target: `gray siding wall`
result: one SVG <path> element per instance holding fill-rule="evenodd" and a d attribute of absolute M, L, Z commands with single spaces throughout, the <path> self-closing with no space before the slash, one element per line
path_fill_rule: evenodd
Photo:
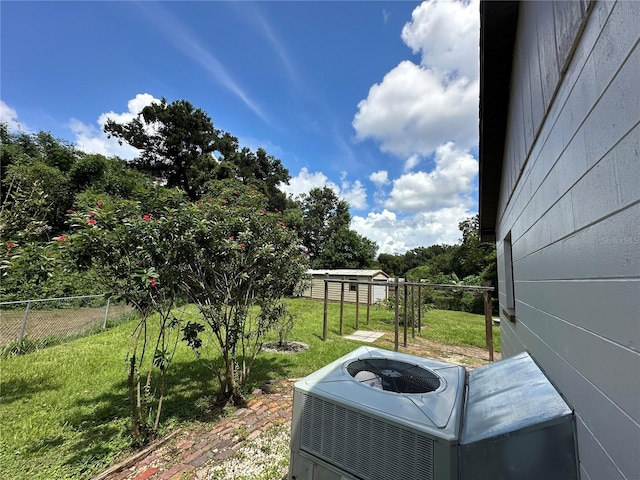
<path fill-rule="evenodd" d="M 507 356 L 528 350 L 576 412 L 581 479 L 640 479 L 640 13 L 640 2 L 630 1 L 588 3 L 584 1 L 552 2 L 521 2 L 513 68 L 509 116 L 497 227 L 498 274 L 501 307 L 507 306 L 505 239 L 510 231 L 516 319 L 512 324 L 503 316 L 501 324 L 503 354 Z"/>

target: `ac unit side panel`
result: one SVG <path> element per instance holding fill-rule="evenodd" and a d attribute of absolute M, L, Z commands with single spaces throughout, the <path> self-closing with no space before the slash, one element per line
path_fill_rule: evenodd
<path fill-rule="evenodd" d="M 542 428 L 517 431 L 469 444 L 459 445 L 459 480 L 493 480 L 499 478 L 516 478 L 520 480 L 558 479 L 567 480 L 578 480 L 578 466 L 576 453 L 573 422 L 568 416 L 564 421 Z"/>

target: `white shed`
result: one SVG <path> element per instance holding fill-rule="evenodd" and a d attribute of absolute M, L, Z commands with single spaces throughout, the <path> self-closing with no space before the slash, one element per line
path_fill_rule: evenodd
<path fill-rule="evenodd" d="M 331 270 L 318 269 L 306 271 L 311 277 L 311 283 L 302 293 L 303 297 L 324 300 L 325 279 L 336 280 L 346 280 L 350 283 L 329 282 L 328 287 L 328 300 L 333 301 L 340 301 L 342 288 L 344 288 L 344 301 L 348 303 L 356 303 L 356 291 L 361 304 L 372 304 L 386 300 L 388 291 L 387 284 L 389 277 L 386 273 L 380 270 L 346 269 L 337 269 Z M 358 285 L 358 282 L 375 282 L 376 284 L 369 285 L 363 284 Z"/>

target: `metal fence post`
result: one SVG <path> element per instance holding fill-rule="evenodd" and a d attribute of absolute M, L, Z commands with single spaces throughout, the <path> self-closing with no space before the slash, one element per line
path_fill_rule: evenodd
<path fill-rule="evenodd" d="M 21 346 L 25 335 L 28 317 L 31 304 L 31 302 L 28 302 L 25 311 L 23 318 L 20 335 L 19 336 L 18 342 Z"/>
<path fill-rule="evenodd" d="M 107 303 L 106 308 L 104 320 L 102 327 L 104 329 L 106 329 L 106 326 L 108 318 L 110 302 L 110 297 L 108 300 L 107 298 Z"/>
<path fill-rule="evenodd" d="M 359 283 L 356 283 L 356 292 L 355 290 L 356 298 L 356 310 L 355 325 L 355 329 L 358 330 L 359 328 L 359 304 L 360 306 L 359 297 Z"/>
<path fill-rule="evenodd" d="M 394 346 L 396 353 L 399 349 L 399 300 L 398 296 L 399 290 L 399 278 L 397 277 L 395 278 L 394 293 L 395 297 L 394 302 L 394 316 L 395 314 L 394 327 L 395 332 L 394 335 Z"/>
<path fill-rule="evenodd" d="M 324 288 L 324 301 L 323 324 L 323 332 L 322 341 L 326 341 L 327 337 L 328 319 L 328 281 L 329 275 L 325 273 Z"/>
<path fill-rule="evenodd" d="M 345 287 L 344 279 L 344 275 L 342 278 L 341 286 L 340 307 L 340 312 L 339 331 L 339 335 L 342 336 L 343 334 L 343 324 L 344 302 L 344 285 Z"/>
<path fill-rule="evenodd" d="M 415 310 L 414 295 L 415 291 L 414 286 L 412 283 L 410 292 L 411 296 L 411 326 L 412 338 L 415 338 Z"/>
<path fill-rule="evenodd" d="M 368 284 L 367 301 L 366 320 L 366 324 L 369 325 L 370 317 L 370 306 L 372 298 L 372 289 L 371 284 Z"/>
<path fill-rule="evenodd" d="M 403 345 L 406 349 L 407 345 L 408 324 L 408 307 L 407 302 L 408 298 L 408 287 L 405 280 L 403 287 L 403 293 L 404 297 L 403 308 L 404 323 L 403 328 Z"/>
<path fill-rule="evenodd" d="M 490 292 L 486 290 L 482 292 L 483 297 L 485 320 L 486 342 L 487 348 L 489 352 L 489 356 L 490 362 L 494 360 L 493 332 L 492 325 L 492 309 Z"/>

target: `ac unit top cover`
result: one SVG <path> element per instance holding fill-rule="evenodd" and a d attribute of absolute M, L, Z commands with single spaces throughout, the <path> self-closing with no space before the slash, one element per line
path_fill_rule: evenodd
<path fill-rule="evenodd" d="M 465 371 L 463 367 L 442 362 L 376 348 L 363 346 L 340 358 L 295 383 L 295 390 L 316 396 L 355 410 L 368 413 L 420 432 L 449 441 L 457 441 L 462 414 L 465 379 Z M 395 390 L 381 384 L 386 383 L 397 383 L 402 386 Z M 430 384 L 430 388 L 415 388 L 422 384 Z"/>

